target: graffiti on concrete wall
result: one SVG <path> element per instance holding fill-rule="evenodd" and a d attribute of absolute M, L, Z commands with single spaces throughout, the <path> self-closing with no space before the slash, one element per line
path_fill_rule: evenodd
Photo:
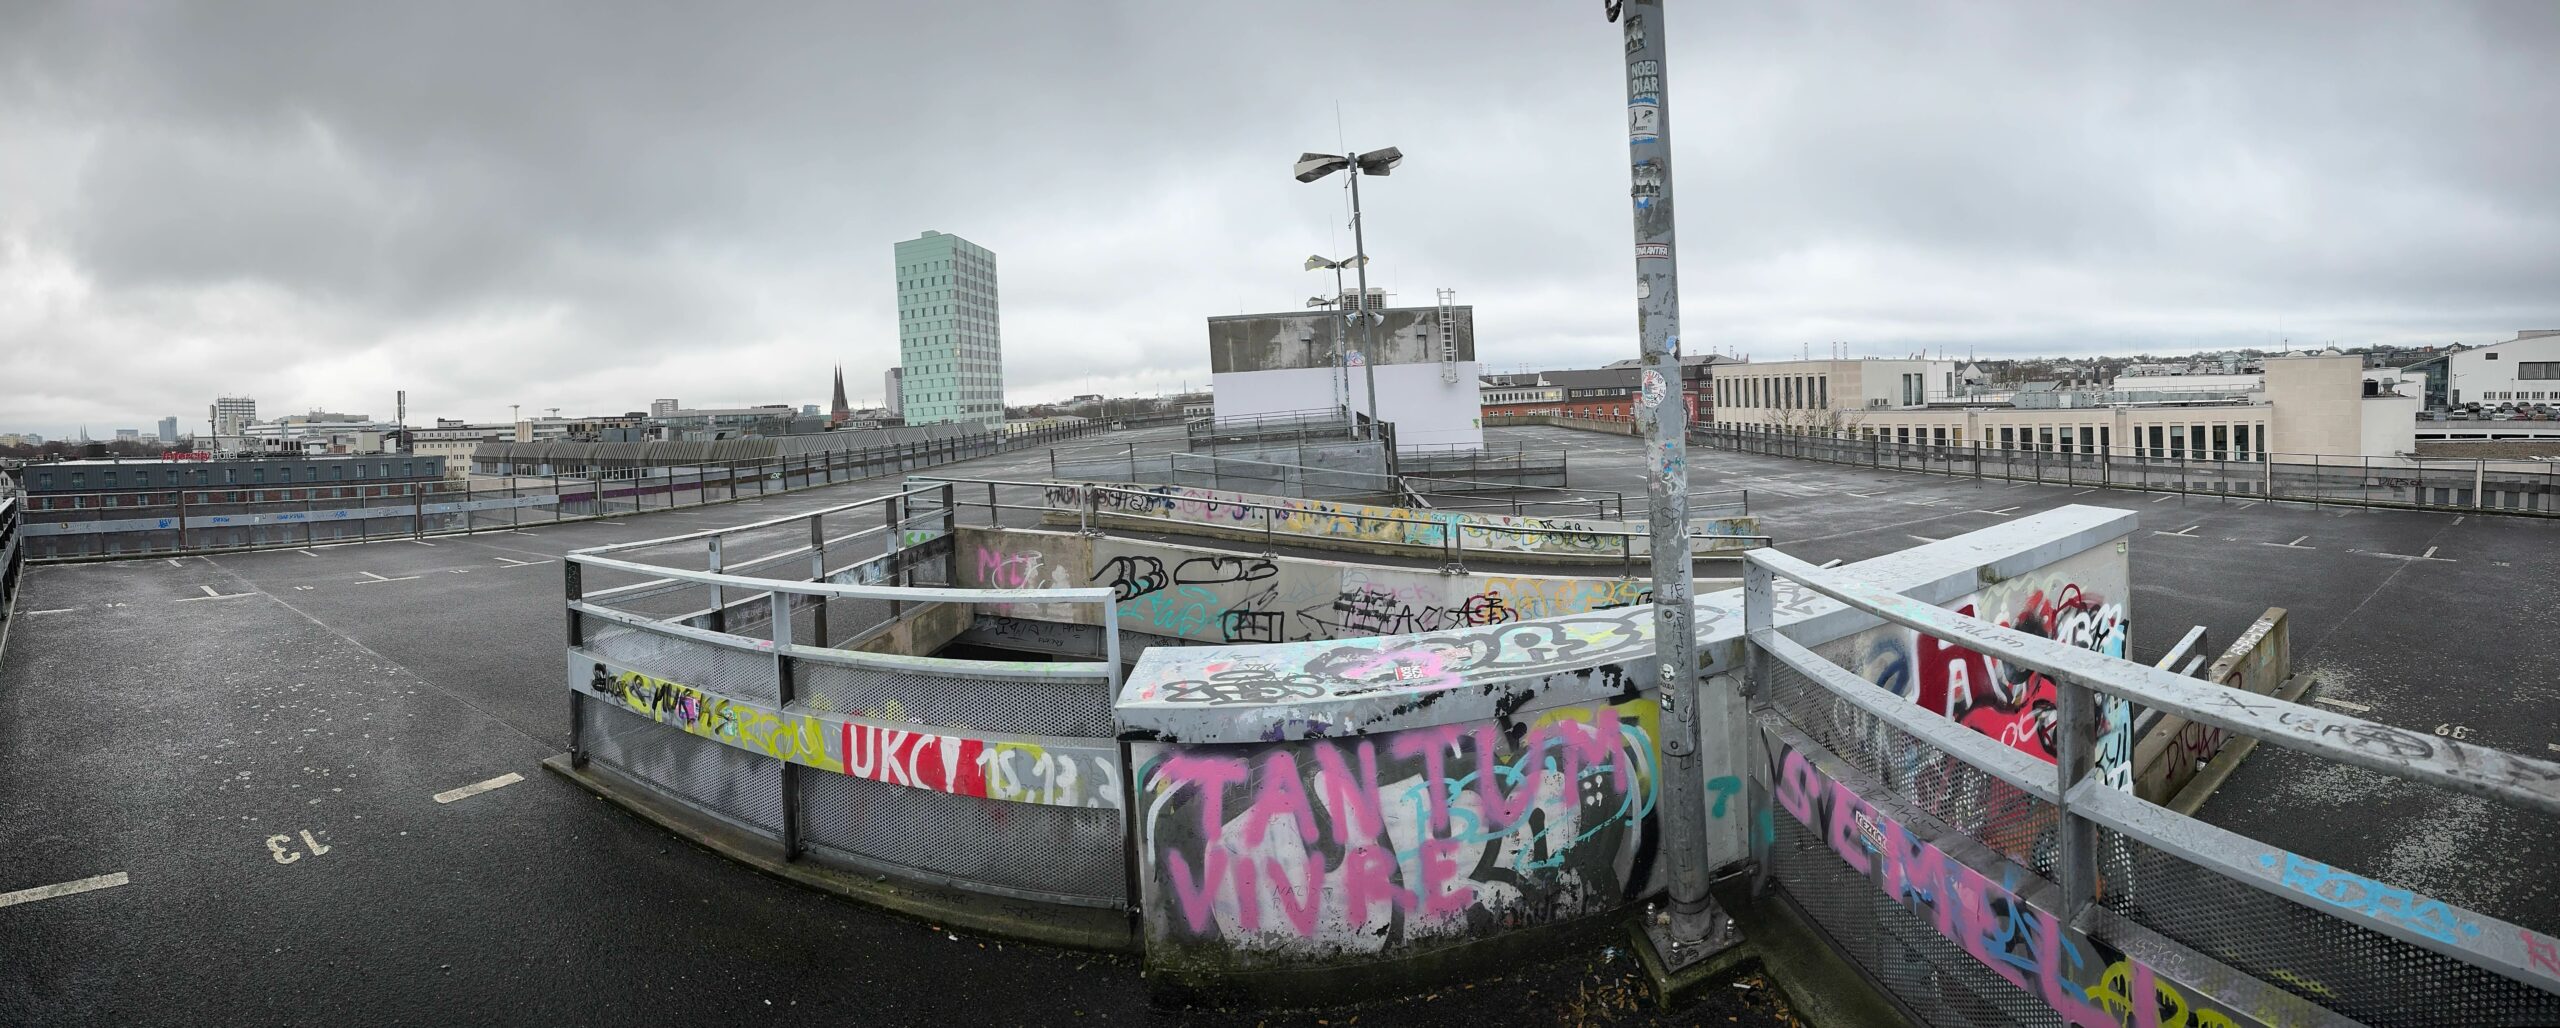
<path fill-rule="evenodd" d="M 1149 680 L 1132 675 L 1128 699 L 1143 703 L 1255 703 L 1349 697 L 1389 691 L 1422 692 L 1455 688 L 1468 682 L 1573 672 L 1593 674 L 1614 690 L 1624 677 L 1621 664 L 1650 652 L 1653 621 L 1649 608 L 1622 608 L 1411 637 L 1304 643 L 1253 650 L 1209 650 L 1151 655 Z M 1713 608 L 1700 607 L 1700 618 L 1722 615 Z"/>
<path fill-rule="evenodd" d="M 2045 674 L 1899 626 L 1886 624 L 1816 648 L 1824 656 L 1917 705 L 2049 762 L 2057 758 L 2059 722 L 2056 684 Z M 2129 650 L 2128 577 L 2124 555 L 2107 546 L 2079 552 L 2045 567 L 1941 605 L 1958 613 L 2088 650 L 2124 657 Z M 2132 788 L 2132 739 L 2130 706 L 2119 699 L 2098 697 L 2097 773 L 2120 789 Z"/>
<path fill-rule="evenodd" d="M 1393 546 L 1593 557 L 1622 556 L 1630 544 L 1639 558 L 1647 552 L 1645 525 L 1595 519 L 1458 512 L 1231 492 L 1171 485 L 1140 486 L 1053 484 L 1043 498 L 1051 511 L 1071 515 L 1090 501 L 1096 514 L 1146 518 L 1234 531 L 1269 532 L 1281 536 L 1307 536 Z M 1744 515 L 1702 519 L 1696 527 L 1701 534 L 1722 537 L 1757 534 L 1757 518 Z M 1711 542 L 1705 548 L 1725 548 Z"/>
<path fill-rule="evenodd" d="M 1373 736 L 1244 746 L 1141 745 L 1138 760 L 1150 944 L 1213 946 L 1239 954 L 1290 958 L 1350 952 L 1386 953 L 1493 929 L 1514 929 L 1607 911 L 1647 889 L 1657 841 L 1649 819 L 1657 798 L 1657 712 L 1651 699 L 1564 707 L 1519 718 L 1411 729 Z"/>
<path fill-rule="evenodd" d="M 1776 737 L 1765 737 L 1771 758 L 1774 804 L 1885 895 L 1933 927 L 1939 935 L 2003 979 L 2045 1002 L 2068 1025 L 2110 1028 L 2122 1025 L 2232 1026 L 2243 1023 L 2317 1023 L 2319 1011 L 2303 1003 L 2260 1012 L 2248 1020 L 2155 973 L 2153 968 L 2068 925 L 2017 895 L 2024 871 L 2003 862 L 1996 880 L 1884 812 L 1817 767 L 1803 754 Z"/>
<path fill-rule="evenodd" d="M 1125 630 L 1213 643 L 1281 643 L 1472 629 L 1644 604 L 1652 595 L 1649 581 L 1603 577 L 1454 575 L 1309 559 L 1226 553 L 1141 540 L 1078 537 L 1052 533 L 974 529 L 963 532 L 959 555 L 960 586 L 972 588 L 1108 588 L 1117 600 L 1120 625 Z M 1093 624 L 1101 609 L 1090 604 L 983 604 L 992 614 Z"/>
<path fill-rule="evenodd" d="M 1032 738 L 945 734 L 928 727 L 782 710 L 592 660 L 581 679 L 573 668 L 572 689 L 672 728 L 783 761 L 878 782 L 973 797 L 1057 806 L 1120 807 L 1121 768 L 1117 749 L 1106 739 L 1089 746 Z"/>

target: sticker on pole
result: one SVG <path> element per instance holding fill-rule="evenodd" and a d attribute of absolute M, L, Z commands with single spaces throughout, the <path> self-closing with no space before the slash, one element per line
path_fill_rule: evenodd
<path fill-rule="evenodd" d="M 1628 109 L 1629 137 L 1631 144 L 1646 144 L 1659 142 L 1660 106 L 1658 96 L 1640 96 L 1631 100 Z"/>
<path fill-rule="evenodd" d="M 1636 246 L 1635 255 L 1637 259 L 1671 259 L 1671 250 L 1669 244 L 1659 243 L 1641 243 Z"/>
<path fill-rule="evenodd" d="M 1666 393 L 1665 379 L 1659 371 L 1652 369 L 1645 369 L 1642 374 L 1641 394 L 1643 404 L 1648 407 L 1659 407 Z"/>

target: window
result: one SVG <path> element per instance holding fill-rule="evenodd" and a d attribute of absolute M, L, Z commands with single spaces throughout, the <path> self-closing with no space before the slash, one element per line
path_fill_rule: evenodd
<path fill-rule="evenodd" d="M 74 489 L 85 488 L 85 472 L 74 472 L 70 474 L 70 487 Z"/>
<path fill-rule="evenodd" d="M 2485 360 L 2494 361 L 2501 359 L 2501 354 L 2494 352 L 2490 352 L 2483 355 Z"/>
<path fill-rule="evenodd" d="M 2233 448 L 2236 459 L 2247 461 L 2250 456 L 2250 426 L 2246 424 L 2232 425 L 2233 439 Z"/>
<path fill-rule="evenodd" d="M 2522 380 L 2560 380 L 2560 361 L 2526 361 L 2517 363 L 2517 379 Z"/>
<path fill-rule="evenodd" d="M 263 484 L 266 479 L 266 469 L 262 467 L 251 469 L 251 480 L 252 484 Z"/>
<path fill-rule="evenodd" d="M 1818 378 L 1816 384 L 1817 389 L 1815 407 L 1828 410 L 1827 389 L 1827 375 Z"/>
<path fill-rule="evenodd" d="M 2211 431 L 2212 456 L 2215 461 L 2222 461 L 2229 459 L 2227 426 L 2221 425 L 2213 425 Z"/>
<path fill-rule="evenodd" d="M 2072 430 L 2066 426 L 2060 432 L 2060 452 L 2067 454 L 2075 453 Z"/>
<path fill-rule="evenodd" d="M 118 484 L 116 471 L 106 471 L 102 473 L 102 488 L 115 488 Z"/>
<path fill-rule="evenodd" d="M 43 472 L 36 475 L 39 488 L 50 489 L 53 483 L 53 475 L 49 472 Z"/>
<path fill-rule="evenodd" d="M 2005 426 L 1999 429 L 1999 441 L 2000 449 L 2005 450 L 2014 449 L 2014 428 Z"/>
<path fill-rule="evenodd" d="M 2177 459 L 2184 459 L 2186 450 L 2186 425 L 2171 425 L 2169 429 L 2170 456 Z"/>
<path fill-rule="evenodd" d="M 2095 429 L 2083 425 L 2079 430 L 2080 451 L 2084 454 L 2095 453 Z"/>

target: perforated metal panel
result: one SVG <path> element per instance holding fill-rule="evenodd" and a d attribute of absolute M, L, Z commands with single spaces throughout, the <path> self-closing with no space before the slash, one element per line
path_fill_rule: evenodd
<path fill-rule="evenodd" d="M 980 887 L 989 887 L 1025 897 L 1118 908 L 1126 905 L 1123 821 L 1117 810 L 1040 805 L 957 795 L 829 773 L 803 772 L 801 780 L 803 838 L 818 855 Z"/>
<path fill-rule="evenodd" d="M 774 656 L 664 635 L 598 619 L 589 624 L 609 627 L 590 630 L 585 649 L 600 657 L 648 675 L 703 690 L 770 705 L 779 702 Z"/>
<path fill-rule="evenodd" d="M 573 694 L 582 708 L 580 744 L 591 760 L 652 787 L 659 793 L 696 810 L 774 838 L 780 834 L 783 804 L 779 762 L 660 724 L 587 696 Z"/>
<path fill-rule="evenodd" d="M 2560 1025 L 2560 998 L 2226 877 L 2101 828 L 2106 877 L 2105 905 L 2135 922 L 2254 977 L 2341 1014 L 2376 1025 L 2455 1028 L 2459 1026 Z M 2333 889 L 2341 896 L 2362 895 L 2363 889 L 2350 886 Z"/>
<path fill-rule="evenodd" d="M 2060 1017 L 2037 997 L 2007 982 L 1936 931 L 1934 926 L 1889 897 L 1839 859 L 1828 845 L 1793 819 L 1780 812 L 1769 859 L 1776 885 L 1800 906 L 1842 951 L 1928 1024 L 1942 1028 L 2003 1028 L 2014 1025 L 2060 1025 Z"/>
<path fill-rule="evenodd" d="M 795 663 L 797 693 L 810 709 L 953 728 L 1026 735 L 1105 738 L 1112 736 L 1110 684 L 1104 679 L 1020 681 L 918 675 L 847 667 L 802 660 Z"/>
<path fill-rule="evenodd" d="M 1846 763 L 1884 784 L 1900 809 L 1917 810 L 2049 878 L 2057 855 L 2059 810 L 2004 781 L 1984 773 L 1853 705 L 1793 669 L 1775 661 L 1768 700 L 1780 716 Z"/>

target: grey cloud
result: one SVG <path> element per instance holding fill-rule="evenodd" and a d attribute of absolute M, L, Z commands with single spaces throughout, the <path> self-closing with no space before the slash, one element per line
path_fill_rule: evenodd
<path fill-rule="evenodd" d="M 670 393 L 694 402 L 816 402 L 837 360 L 862 395 L 896 354 L 889 244 L 927 227 L 962 233 L 999 253 L 1012 399 L 1203 382 L 1202 316 L 1294 306 L 1331 283 L 1295 267 L 1307 252 L 1348 253 L 1338 187 L 1290 183 L 1281 169 L 1301 149 L 1401 145 L 1408 164 L 1367 191 L 1376 278 L 1412 303 L 1447 285 L 1478 307 L 1490 365 L 1591 363 L 1631 351 L 1633 327 L 1619 72 L 1611 30 L 1592 3 L 1209 5 L 1164 2 L 760 5 L 752 11 L 597 4 L 13 5 L 0 20 L 0 310 L 0 430 L 138 425 L 237 387 L 275 408 L 386 408 L 390 389 L 409 388 L 427 415 L 491 417 L 510 404 L 617 412 Z M 2343 342 L 2481 339 L 2560 319 L 2560 141 L 2554 141 L 2560 12 L 2539 4 L 2077 5 L 1684 3 L 1671 12 L 1687 345 L 1779 357 L 1837 338 L 1873 354 L 1936 346 L 2043 352 L 2265 344 L 2280 334 Z"/>

